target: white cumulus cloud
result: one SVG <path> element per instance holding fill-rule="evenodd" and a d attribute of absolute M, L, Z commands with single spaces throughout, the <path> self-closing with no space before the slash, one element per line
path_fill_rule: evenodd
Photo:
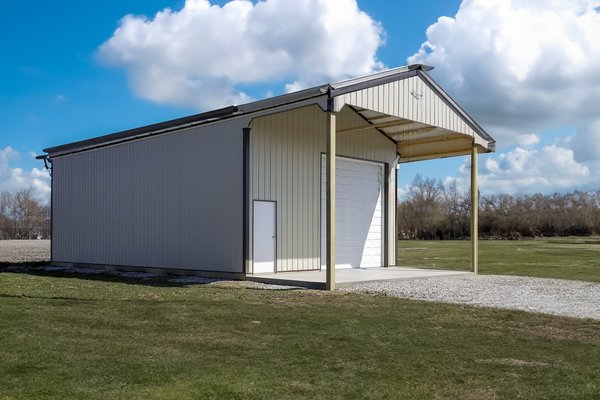
<path fill-rule="evenodd" d="M 518 147 L 511 151 L 487 158 L 479 170 L 479 187 L 482 194 L 505 193 L 546 193 L 554 191 L 579 189 L 591 183 L 600 184 L 599 177 L 592 174 L 587 166 L 575 160 L 574 153 L 571 149 L 554 145 L 536 149 L 526 149 Z M 464 190 L 468 189 L 470 182 L 470 161 L 466 158 L 455 177 L 447 177 L 443 183 L 450 183 L 455 180 L 458 187 Z"/>
<path fill-rule="evenodd" d="M 13 193 L 20 190 L 32 188 L 34 197 L 44 204 L 48 204 L 50 197 L 50 177 L 47 171 L 43 169 L 34 168 L 28 172 L 20 168 L 10 165 L 14 160 L 19 157 L 19 153 L 9 146 L 0 150 L 0 192 L 8 192 Z"/>
<path fill-rule="evenodd" d="M 519 139 L 518 136 L 551 127 L 573 125 L 578 126 L 586 121 L 598 118 L 598 106 L 600 102 L 600 0 L 464 0 L 455 17 L 442 17 L 427 29 L 427 39 L 418 52 L 407 59 L 412 63 L 423 63 L 436 66 L 432 74 L 459 102 L 495 136 L 500 146 L 527 145 L 535 138 L 529 136 Z"/>
<path fill-rule="evenodd" d="M 126 68 L 133 91 L 141 97 L 157 102 L 206 109 L 249 101 L 250 97 L 243 88 L 249 85 L 279 83 L 282 90 L 298 89 L 305 86 L 367 73 L 382 68 L 376 57 L 376 51 L 385 39 L 381 25 L 359 9 L 356 0 L 267 0 L 254 3 L 246 0 L 233 0 L 221 6 L 211 4 L 209 0 L 187 0 L 181 10 L 164 9 L 151 18 L 129 15 L 124 17 L 110 39 L 99 48 L 99 56 L 105 63 Z"/>
<path fill-rule="evenodd" d="M 517 143 L 522 146 L 526 147 L 530 147 L 535 145 L 539 143 L 540 139 L 539 135 L 535 134 L 526 134 L 526 133 L 517 137 Z"/>

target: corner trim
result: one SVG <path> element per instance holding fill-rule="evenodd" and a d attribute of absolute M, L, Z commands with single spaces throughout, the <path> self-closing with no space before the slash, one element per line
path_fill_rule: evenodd
<path fill-rule="evenodd" d="M 243 247 L 242 254 L 243 257 L 242 262 L 242 272 L 246 274 L 249 273 L 249 197 L 249 184 L 250 162 L 249 158 L 250 152 L 250 136 L 251 128 L 246 127 L 242 129 L 243 135 L 243 192 L 242 198 L 243 204 L 242 208 L 243 212 L 243 238 L 242 242 Z"/>

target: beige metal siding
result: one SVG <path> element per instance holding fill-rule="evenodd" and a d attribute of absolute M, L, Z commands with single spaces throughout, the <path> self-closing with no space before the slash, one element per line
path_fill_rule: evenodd
<path fill-rule="evenodd" d="M 320 215 L 321 155 L 325 150 L 325 130 L 326 122 L 325 113 L 316 105 L 256 118 L 251 122 L 250 145 L 250 221 L 252 225 L 252 200 L 269 200 L 277 202 L 277 271 L 285 271 L 320 269 Z M 337 155 L 390 163 L 393 163 L 396 155 L 394 143 L 373 129 L 337 135 Z M 338 129 L 365 124 L 363 120 L 348 108 L 343 108 L 337 117 Z M 396 222 L 394 213 L 394 220 L 389 221 L 390 225 Z M 395 191 L 395 186 L 391 186 L 389 191 Z M 250 237 L 250 249 L 252 249 L 252 238 Z"/>
<path fill-rule="evenodd" d="M 391 163 L 394 159 L 396 155 L 396 144 L 379 132 L 374 129 L 368 129 L 353 132 L 341 133 L 337 134 L 337 155 L 357 158 L 374 161 L 387 162 Z M 365 121 L 346 107 L 341 110 L 337 119 L 338 123 L 337 129 L 342 130 L 364 125 L 367 125 Z"/>
<path fill-rule="evenodd" d="M 473 137 L 480 138 L 465 121 L 445 103 L 443 99 L 430 89 L 420 77 L 416 76 L 409 78 L 355 91 L 336 97 L 336 109 L 340 109 L 345 104 L 351 105 L 426 124 L 436 126 Z M 422 96 L 419 100 L 411 93 Z"/>
<path fill-rule="evenodd" d="M 187 269 L 226 272 L 242 272 L 242 180 L 243 176 L 242 129 L 238 120 L 232 120 L 70 155 L 54 159 L 53 206 L 53 261 L 62 262 Z"/>
<path fill-rule="evenodd" d="M 319 195 L 320 191 L 319 168 L 320 153 L 324 147 L 324 134 L 325 122 L 324 115 L 317 106 L 313 106 L 275 114 L 254 119 L 251 124 L 250 143 L 250 200 L 269 200 L 277 202 L 277 268 L 281 271 L 314 269 L 319 267 L 320 248 L 319 243 Z M 252 224 L 252 204 L 250 204 L 250 220 Z"/>

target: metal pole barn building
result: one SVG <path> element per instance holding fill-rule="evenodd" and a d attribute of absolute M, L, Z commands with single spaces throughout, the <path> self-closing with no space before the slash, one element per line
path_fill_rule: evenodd
<path fill-rule="evenodd" d="M 396 264 L 396 211 L 397 164 L 407 162 L 470 154 L 475 166 L 478 152 L 494 152 L 496 142 L 426 74 L 432 67 L 411 65 L 237 106 L 230 107 L 43 150 L 52 170 L 52 231 L 51 260 L 54 265 L 90 265 L 127 270 L 147 270 L 240 278 L 262 273 L 327 269 L 327 289 L 335 288 L 335 269 L 392 266 Z M 477 207 L 472 208 L 472 270 L 477 269 Z M 477 202 L 476 168 L 472 168 L 473 205 Z"/>

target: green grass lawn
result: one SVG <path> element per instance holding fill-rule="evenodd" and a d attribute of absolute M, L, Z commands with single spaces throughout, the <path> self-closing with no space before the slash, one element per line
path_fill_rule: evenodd
<path fill-rule="evenodd" d="M 486 274 L 519 275 L 541 277 L 582 280 L 600 282 L 600 236 L 579 238 L 553 238 L 529 240 L 508 241 L 498 240 L 479 240 L 479 273 Z M 447 269 L 468 270 L 470 263 L 470 241 L 441 241 L 401 240 L 398 246 L 398 257 L 400 266 Z"/>
<path fill-rule="evenodd" d="M 297 398 L 322 399 L 568 399 L 600 398 L 600 322 L 554 317 L 526 313 L 408 301 L 393 298 L 302 290 L 270 291 L 253 289 L 240 282 L 210 285 L 170 286 L 163 281 L 152 285 L 134 281 L 120 282 L 100 279 L 46 276 L 0 272 L 0 399 L 292 399 Z"/>

